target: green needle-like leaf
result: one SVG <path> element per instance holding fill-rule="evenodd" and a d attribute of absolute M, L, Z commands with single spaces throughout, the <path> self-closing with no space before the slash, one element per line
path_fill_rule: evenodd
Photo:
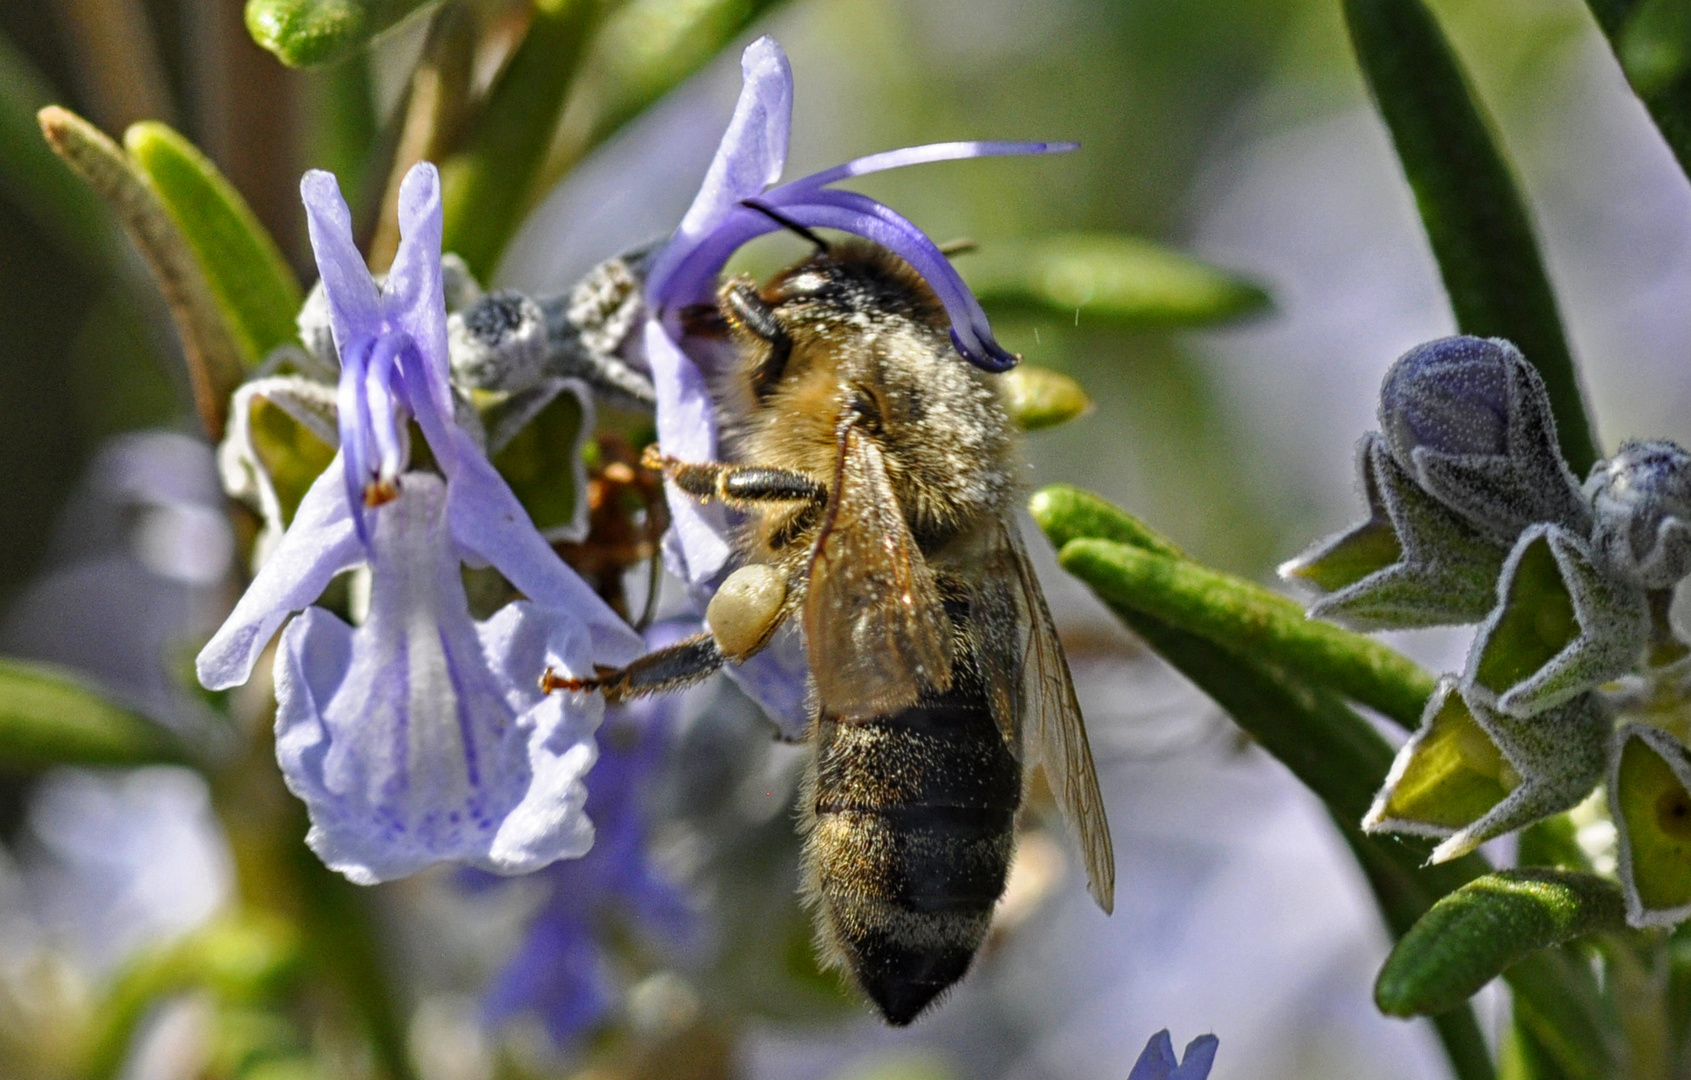
<path fill-rule="evenodd" d="M 1228 711 L 1240 725 L 1289 768 L 1345 821 L 1359 822 L 1385 778 L 1393 756 L 1391 747 L 1370 725 L 1329 692 L 1301 685 L 1277 667 L 1234 653 L 1201 636 L 1175 626 L 1124 598 L 1111 567 L 1085 559 L 1069 570 L 1088 584 L 1131 628 Z M 1064 547 L 1065 552 L 1080 544 L 1099 545 L 1100 541 L 1074 541 Z"/>
<path fill-rule="evenodd" d="M 1068 235 L 1030 244 L 994 244 L 962 265 L 971 285 L 983 303 L 1000 307 L 1034 308 L 1057 314 L 1139 327 L 1202 325 L 1228 321 L 1266 310 L 1272 302 L 1263 287 L 1184 254 L 1143 239 L 1117 234 Z"/>
<path fill-rule="evenodd" d="M 1387 774 L 1392 750 L 1367 722 L 1326 689 L 1306 685 L 1257 653 L 1234 653 L 1211 639 L 1172 625 L 1133 602 L 1131 590 L 1119 593 L 1120 578 L 1106 559 L 1087 568 L 1100 570 L 1095 580 L 1079 574 L 1141 638 L 1213 699 L 1243 728 L 1325 802 L 1363 867 L 1393 935 L 1403 934 L 1438 898 L 1489 869 L 1476 853 L 1436 866 L 1420 866 L 1428 851 L 1420 840 L 1386 841 L 1363 835 L 1357 824 Z M 1066 554 L 1088 544 L 1096 555 L 1135 544 L 1146 559 L 1178 560 L 1174 546 L 1109 503 L 1078 489 L 1060 486 L 1043 489 L 1032 502 L 1034 517 Z M 1534 976 L 1514 984 L 1517 1016 L 1561 1056 L 1584 1045 L 1592 1014 L 1578 968 L 1567 966 L 1558 954 L 1538 954 L 1516 967 Z M 1469 1006 L 1460 1001 L 1433 1018 L 1459 1080 L 1489 1080 L 1494 1074 Z M 1113 537 L 1114 543 L 1084 539 L 1087 535 Z"/>
<path fill-rule="evenodd" d="M 47 106 L 37 116 L 47 143 L 111 205 L 146 261 L 169 306 L 187 358 L 197 409 L 208 436 L 221 439 L 231 393 L 243 378 L 242 352 L 195 252 L 149 177 L 108 137 L 81 117 L 57 106 Z"/>
<path fill-rule="evenodd" d="M 1030 513 L 1053 544 L 1059 550 L 1069 542 L 1078 539 L 1100 539 L 1128 545 L 1170 558 L 1185 559 L 1184 553 L 1169 539 L 1097 495 L 1069 485 L 1051 485 L 1040 490 L 1029 500 Z"/>
<path fill-rule="evenodd" d="M 183 749 L 166 731 L 139 714 L 115 704 L 74 673 L 46 665 L 0 658 L 0 768 L 33 770 L 57 764 L 128 765 L 184 761 Z"/>
<path fill-rule="evenodd" d="M 533 186 L 557 127 L 558 117 L 590 36 L 602 12 L 605 0 L 551 0 L 538 6 L 526 36 L 498 78 L 478 122 L 461 149 L 441 163 L 444 228 L 443 250 L 460 254 L 478 280 L 488 280 L 530 201 Z"/>
<path fill-rule="evenodd" d="M 1245 730 L 1327 803 L 1342 834 L 1356 851 L 1394 936 L 1412 924 L 1438 897 L 1488 868 L 1480 857 L 1472 856 L 1436 867 L 1418 868 L 1426 850 L 1411 843 L 1385 842 L 1362 835 L 1356 823 L 1372 794 L 1384 779 L 1391 752 L 1384 740 L 1358 715 L 1330 693 L 1300 685 L 1272 666 L 1236 656 L 1204 638 L 1185 632 L 1133 608 L 1111 604 L 1122 620 L 1169 662 L 1213 698 Z M 1434 1020 L 1459 1080 L 1491 1080 L 1494 1074 L 1471 1009 L 1463 1003 Z M 1052 501 L 1083 505 L 1093 498 L 1072 489 L 1047 489 Z"/>
<path fill-rule="evenodd" d="M 1612 881 L 1593 875 L 1546 868 L 1504 870 L 1479 878 L 1440 900 L 1396 946 L 1380 973 L 1374 992 L 1381 1011 L 1400 1016 L 1433 1014 L 1458 1004 L 1527 955 L 1595 932 L 1625 928 L 1625 907 L 1620 888 Z"/>
<path fill-rule="evenodd" d="M 1465 334 L 1511 339 L 1540 371 L 1550 396 L 1561 448 L 1576 476 L 1584 476 L 1599 455 L 1583 403 L 1578 377 L 1526 208 L 1507 163 L 1444 36 L 1422 0 L 1345 0 L 1344 7 L 1353 45 L 1413 191 L 1459 326 Z"/>
<path fill-rule="evenodd" d="M 1407 728 L 1416 727 L 1436 681 L 1419 666 L 1383 644 L 1329 624 L 1309 620 L 1297 603 L 1250 583 L 1191 563 L 1111 541 L 1080 539 L 1065 544 L 1059 557 L 1064 568 L 1084 580 L 1109 602 L 1145 612 L 1183 630 L 1200 635 L 1235 653 L 1272 662 L 1302 681 L 1324 686 L 1377 709 Z"/>
<path fill-rule="evenodd" d="M 149 121 L 132 125 L 125 133 L 124 144 L 135 164 L 148 178 L 194 252 L 249 366 L 261 360 L 270 350 L 297 339 L 295 319 L 304 298 L 301 287 L 276 244 L 243 199 L 211 161 L 181 135 L 162 123 Z"/>
<path fill-rule="evenodd" d="M 437 0 L 248 0 L 245 10 L 245 22 L 252 39 L 292 67 L 307 67 L 328 64 L 346 57 L 414 11 L 433 3 Z"/>
<path fill-rule="evenodd" d="M 692 75 L 759 17 L 778 5 L 782 0 L 627 0 L 608 17 L 593 43 L 591 57 L 584 63 L 580 81 L 581 92 L 573 94 L 554 147 L 539 176 L 535 196 L 558 181 L 595 148 L 666 93 Z"/>

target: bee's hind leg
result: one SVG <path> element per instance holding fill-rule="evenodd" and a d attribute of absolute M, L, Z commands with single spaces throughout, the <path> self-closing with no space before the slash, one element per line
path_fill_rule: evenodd
<path fill-rule="evenodd" d="M 717 671 L 727 659 L 713 635 L 707 632 L 690 637 L 641 657 L 621 668 L 601 668 L 594 678 L 580 679 L 559 677 L 550 667 L 541 675 L 540 686 L 543 693 L 557 691 L 601 691 L 608 703 L 617 703 L 633 698 L 684 688 L 702 680 Z"/>
<path fill-rule="evenodd" d="M 729 661 L 742 662 L 762 649 L 787 616 L 787 584 L 778 569 L 762 564 L 749 564 L 738 569 L 725 580 L 707 607 L 706 620 L 711 629 L 641 657 L 619 669 L 601 668 L 592 679 L 559 678 L 550 668 L 541 676 L 542 692 L 598 690 L 612 703 L 646 695 L 684 688 L 709 676 Z"/>

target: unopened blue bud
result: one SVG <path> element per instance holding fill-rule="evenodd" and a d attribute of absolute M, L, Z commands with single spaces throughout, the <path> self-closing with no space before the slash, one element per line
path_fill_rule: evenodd
<path fill-rule="evenodd" d="M 1427 492 L 1495 542 L 1510 546 L 1527 527 L 1543 523 L 1558 524 L 1584 536 L 1591 527 L 1590 509 L 1559 450 L 1548 394 L 1538 373 L 1513 345 L 1500 339 L 1449 337 L 1418 346 L 1401 357 L 1388 372 L 1382 387 L 1379 422 L 1392 457 Z"/>
<path fill-rule="evenodd" d="M 1414 472 L 1413 451 L 1420 446 L 1451 455 L 1498 455 L 1508 453 L 1509 369 L 1518 352 L 1506 342 L 1461 336 L 1440 339 L 1412 348 L 1391 366 L 1382 384 L 1379 411 L 1380 425 L 1397 462 Z"/>
<path fill-rule="evenodd" d="M 1593 536 L 1593 550 L 1606 569 L 1647 589 L 1668 589 L 1691 572 L 1691 454 L 1671 441 L 1627 442 L 1616 456 L 1598 465 L 1586 486 L 1596 520 Z"/>

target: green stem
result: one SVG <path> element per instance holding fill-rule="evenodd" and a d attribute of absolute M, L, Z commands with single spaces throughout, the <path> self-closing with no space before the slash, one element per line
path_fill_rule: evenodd
<path fill-rule="evenodd" d="M 1090 583 L 1108 603 L 1145 612 L 1180 629 L 1214 641 L 1237 655 L 1268 659 L 1297 680 L 1323 686 L 1376 709 L 1406 728 L 1415 729 L 1436 681 L 1418 665 L 1377 641 L 1326 623 L 1309 620 L 1298 603 L 1250 583 L 1192 563 L 1108 540 L 1076 539 L 1064 545 L 1060 556 L 1063 567 Z"/>
<path fill-rule="evenodd" d="M 1444 35 L 1421 0 L 1345 0 L 1344 7 L 1353 46 L 1412 188 L 1460 328 L 1467 334 L 1511 339 L 1538 368 L 1549 392 L 1562 451 L 1576 475 L 1585 476 L 1599 454 L 1584 404 L 1579 379 L 1525 205 L 1507 163 Z"/>
<path fill-rule="evenodd" d="M 1548 949 L 1528 956 L 1509 968 L 1504 977 L 1512 992 L 1515 1022 L 1530 1033 L 1538 1048 L 1571 1080 L 1608 1080 L 1614 1059 L 1606 1032 L 1599 1018 L 1603 1012 L 1589 964 L 1571 949 Z"/>

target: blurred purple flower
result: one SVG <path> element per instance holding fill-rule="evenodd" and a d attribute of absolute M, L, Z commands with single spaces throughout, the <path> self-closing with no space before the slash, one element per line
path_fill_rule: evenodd
<path fill-rule="evenodd" d="M 374 282 L 352 240 L 350 214 L 330 173 L 310 171 L 300 184 L 342 368 L 338 390 L 339 454 L 306 494 L 288 531 L 227 620 L 198 658 L 199 679 L 213 690 L 244 682 L 267 642 L 290 613 L 306 609 L 338 573 L 368 565 L 372 583 L 369 615 L 356 630 L 323 609 L 311 608 L 285 631 L 276 659 L 278 756 L 290 788 L 306 802 L 313 822 L 307 841 L 326 863 L 361 884 L 400 877 L 439 861 L 462 861 L 501 873 L 521 873 L 585 852 L 592 842 L 581 778 L 594 762 L 593 734 L 603 707 L 589 696 L 540 695 L 535 680 L 548 665 L 578 675 L 638 655 L 640 640 L 551 550 L 475 441 L 454 420 L 440 257 L 441 211 L 438 174 L 425 162 L 407 173 L 399 197 L 402 242 L 384 286 Z M 496 567 L 524 597 L 481 624 L 471 618 L 460 575 L 461 565 Z M 407 429 L 414 419 L 442 474 L 410 470 Z"/>
<path fill-rule="evenodd" d="M 0 615 L 0 653 L 75 667 L 96 677 L 107 691 L 185 737 L 200 742 L 215 740 L 228 729 L 188 685 L 184 663 L 191 649 L 215 628 L 225 609 L 224 586 L 234 561 L 234 544 L 211 452 L 205 443 L 177 433 L 150 430 L 113 437 L 102 444 L 54 526 L 45 572 L 28 584 Z"/>
<path fill-rule="evenodd" d="M 767 35 L 750 44 L 742 56 L 744 85 L 733 116 L 696 197 L 669 242 L 654 256 L 647 282 L 648 305 L 654 316 L 645 328 L 644 343 L 656 386 L 658 439 L 666 454 L 685 461 L 714 461 L 718 437 L 707 382 L 716 365 L 702 342 L 683 342 L 679 314 L 686 305 L 714 302 L 718 276 L 731 254 L 748 241 L 784 227 L 767 210 L 802 226 L 833 228 L 860 235 L 891 250 L 911 265 L 933 289 L 953 321 L 951 337 L 961 356 L 990 371 L 1007 371 L 1018 359 L 996 343 L 981 307 L 940 249 L 910 221 L 864 195 L 830 189 L 831 184 L 853 177 L 913 164 L 972 157 L 1059 152 L 1076 148 L 1074 144 L 1033 142 L 952 142 L 905 148 L 871 155 L 776 187 L 788 150 L 793 92 L 791 67 L 779 45 Z M 694 586 L 716 579 L 730 555 L 722 519 L 671 489 L 670 505 L 686 578 Z"/>
<path fill-rule="evenodd" d="M 649 854 L 650 820 L 648 804 L 657 775 L 671 746 L 678 697 L 648 698 L 610 710 L 599 740 L 600 754 L 585 808 L 598 834 L 591 851 L 580 859 L 556 864 L 541 872 L 551 891 L 530 925 L 527 936 L 488 991 L 484 1006 L 489 1020 L 496 1023 L 527 1012 L 540 1016 L 555 1042 L 563 1044 L 601 1019 L 615 1004 L 615 988 L 601 942 L 606 919 L 618 916 L 643 936 L 671 946 L 684 946 L 697 937 L 696 916 L 684 893 L 655 866 Z M 659 627 L 651 638 L 655 648 L 681 636 Z"/>
<path fill-rule="evenodd" d="M 1202 1035 L 1187 1045 L 1183 1061 L 1176 1062 L 1169 1032 L 1165 1028 L 1150 1039 L 1127 1080 L 1207 1080 L 1220 1041 L 1213 1035 Z"/>

